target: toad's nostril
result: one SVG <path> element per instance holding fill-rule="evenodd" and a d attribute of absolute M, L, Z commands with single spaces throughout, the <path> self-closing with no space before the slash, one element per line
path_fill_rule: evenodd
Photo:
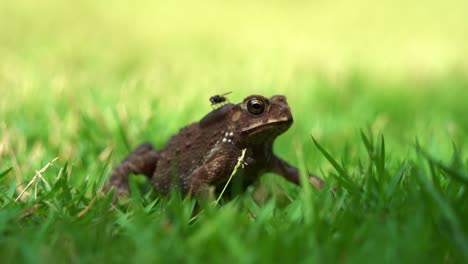
<path fill-rule="evenodd" d="M 277 102 L 286 103 L 286 97 L 282 95 L 276 95 L 272 97 L 271 100 Z"/>

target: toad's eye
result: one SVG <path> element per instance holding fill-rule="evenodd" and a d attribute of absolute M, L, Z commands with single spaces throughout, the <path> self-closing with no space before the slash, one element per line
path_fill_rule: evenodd
<path fill-rule="evenodd" d="M 265 110 L 265 102 L 259 99 L 255 98 L 252 99 L 247 102 L 247 109 L 251 114 L 258 115 L 262 114 Z"/>

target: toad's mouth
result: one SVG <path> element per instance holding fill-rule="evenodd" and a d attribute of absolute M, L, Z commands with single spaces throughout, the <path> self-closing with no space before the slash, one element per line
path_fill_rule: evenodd
<path fill-rule="evenodd" d="M 289 128 L 293 122 L 293 121 L 292 117 L 282 117 L 284 118 L 266 120 L 268 121 L 266 122 L 261 122 L 253 124 L 241 130 L 242 134 L 248 134 L 252 135 L 266 130 L 272 130 L 272 131 L 276 130 L 281 133 Z"/>

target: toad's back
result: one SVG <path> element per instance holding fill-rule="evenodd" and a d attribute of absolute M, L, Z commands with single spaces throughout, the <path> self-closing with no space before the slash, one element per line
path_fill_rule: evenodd
<path fill-rule="evenodd" d="M 190 184 L 190 176 L 196 169 L 201 167 L 208 160 L 213 158 L 224 159 L 226 152 L 233 152 L 234 146 L 227 147 L 224 143 L 235 143 L 231 140 L 222 142 L 231 126 L 223 119 L 232 107 L 232 104 L 227 104 L 214 111 L 199 122 L 192 124 L 181 129 L 178 134 L 174 135 L 170 140 L 164 149 L 160 150 L 160 155 L 152 181 L 156 189 L 162 192 L 168 192 L 171 186 L 180 186 L 183 192 L 187 192 Z M 227 170 L 232 169 L 238 159 L 234 159 L 234 165 L 230 166 L 231 162 L 225 161 L 218 166 L 225 166 Z"/>

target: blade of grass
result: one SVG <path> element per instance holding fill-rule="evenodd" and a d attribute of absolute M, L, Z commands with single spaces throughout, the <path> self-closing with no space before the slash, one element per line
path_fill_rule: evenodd
<path fill-rule="evenodd" d="M 354 190 L 355 188 L 350 179 L 349 178 L 348 174 L 344 168 L 323 148 L 315 139 L 312 135 L 311 137 L 315 145 L 319 150 L 332 165 L 338 173 L 338 174 L 336 178 L 341 184 L 350 190 Z M 336 174 L 332 174 L 330 175 L 334 175 Z"/>
<path fill-rule="evenodd" d="M 440 174 L 438 175 L 436 171 L 435 165 L 429 160 L 426 160 L 428 164 L 429 168 L 429 170 L 431 177 L 433 183 L 435 187 L 439 192 L 440 193 L 442 192 L 441 179 Z"/>
<path fill-rule="evenodd" d="M 391 199 L 396 189 L 396 188 L 401 181 L 405 172 L 406 168 L 405 167 L 405 161 L 403 161 L 397 173 L 392 178 L 386 189 L 385 193 L 386 197 L 387 200 Z"/>
<path fill-rule="evenodd" d="M 103 188 L 104 185 L 107 179 L 106 176 L 105 178 L 107 168 L 110 166 L 112 154 L 113 152 L 111 151 L 105 160 L 100 173 L 97 180 L 94 182 L 93 187 L 93 192 L 95 192 Z"/>
<path fill-rule="evenodd" d="M 362 141 L 364 144 L 367 150 L 369 157 L 372 157 L 374 152 L 374 148 L 373 144 L 362 130 L 360 132 Z"/>
<path fill-rule="evenodd" d="M 316 140 L 312 135 L 311 137 L 315 145 L 319 150 L 326 158 L 332 165 L 335 169 L 340 175 L 345 175 L 346 173 L 346 172 L 342 166 L 323 148 Z"/>
<path fill-rule="evenodd" d="M 238 161 L 233 170 L 229 178 L 215 202 L 215 204 L 219 204 L 219 202 L 225 191 L 230 182 L 237 171 L 239 167 L 243 165 L 245 157 L 246 149 L 242 149 L 242 151 L 241 155 L 238 159 Z"/>
<path fill-rule="evenodd" d="M 381 135 L 381 139 L 380 150 L 379 155 L 378 155 L 376 160 L 377 170 L 379 177 L 383 177 L 385 172 L 385 142 L 384 137 L 385 136 Z"/>
<path fill-rule="evenodd" d="M 132 151 L 131 150 L 131 146 L 130 141 L 125 128 L 121 121 L 120 117 L 116 110 L 114 110 L 113 113 L 115 118 L 116 118 L 118 126 L 118 132 L 122 140 L 127 151 L 128 152 Z"/>
<path fill-rule="evenodd" d="M 0 173 L 0 179 L 7 175 L 13 168 L 14 167 L 11 167 L 7 169 Z"/>
<path fill-rule="evenodd" d="M 446 173 L 446 175 L 461 183 L 467 187 L 468 187 L 468 175 L 465 173 L 454 168 L 452 168 L 446 165 L 432 157 L 431 155 L 424 150 L 418 145 L 416 145 L 417 151 L 423 155 L 426 159 L 434 165 L 436 166 Z"/>
<path fill-rule="evenodd" d="M 457 216 L 455 212 L 448 201 L 429 183 L 426 177 L 421 170 L 415 173 L 422 189 L 436 204 L 440 210 L 447 220 L 455 243 L 460 250 L 466 260 L 468 261 L 468 244 L 467 237 L 465 234 Z"/>
<path fill-rule="evenodd" d="M 43 179 L 41 180 L 45 181 L 42 176 L 42 174 L 48 170 L 54 163 L 58 158 L 57 156 L 56 158 L 55 158 L 44 166 L 43 168 L 38 171 L 37 170 L 35 175 L 22 191 L 20 193 L 16 199 L 15 200 L 16 203 L 26 192 L 30 186 L 35 183 L 38 179 Z"/>

